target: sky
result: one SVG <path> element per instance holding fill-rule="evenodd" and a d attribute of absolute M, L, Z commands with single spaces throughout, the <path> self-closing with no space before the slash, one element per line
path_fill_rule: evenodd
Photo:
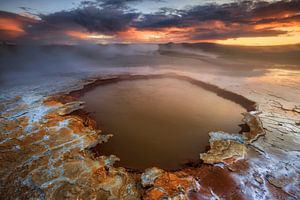
<path fill-rule="evenodd" d="M 300 43 L 300 0 L 271 0 L 267 1 L 255 0 L 174 0 L 50 0 L 0 0 L 0 41 L 6 41 L 23 44 L 73 44 L 96 43 L 165 43 L 172 42 L 179 43 L 186 42 L 190 43 L 205 42 L 212 42 L 231 45 L 262 46 L 294 44 Z"/>

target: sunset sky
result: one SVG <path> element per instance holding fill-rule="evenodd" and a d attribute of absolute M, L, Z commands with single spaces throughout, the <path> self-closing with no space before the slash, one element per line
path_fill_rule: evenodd
<path fill-rule="evenodd" d="M 6 0 L 0 0 L 0 33 L 1 41 L 6 41 L 23 44 L 70 44 L 93 43 L 136 43 L 197 42 L 214 42 L 224 44 L 247 45 L 273 45 L 296 44 L 300 43 L 300 0 L 250 1 L 208 0 L 110 0 Z"/>

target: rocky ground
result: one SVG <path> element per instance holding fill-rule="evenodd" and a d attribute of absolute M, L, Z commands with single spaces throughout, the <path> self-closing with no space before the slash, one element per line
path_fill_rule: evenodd
<path fill-rule="evenodd" d="M 234 76 L 221 73 L 205 73 L 168 64 L 153 68 L 145 67 L 110 70 L 88 71 L 84 73 L 68 74 L 49 79 L 45 78 L 38 84 L 19 85 L 2 88 L 0 110 L 0 193 L 1 199 L 300 199 L 300 86 L 300 70 L 290 70 L 277 68 L 265 69 L 263 75 L 257 76 Z M 244 114 L 244 122 L 248 124 L 250 131 L 242 134 L 230 134 L 217 130 L 210 133 L 210 150 L 199 157 L 204 163 L 198 166 L 189 166 L 177 171 L 165 171 L 155 167 L 147 169 L 142 173 L 132 172 L 120 167 L 114 167 L 114 163 L 118 160 L 117 155 L 94 157 L 89 149 L 99 143 L 108 142 L 111 135 L 101 135 L 101 130 L 97 130 L 95 122 L 81 111 L 85 104 L 68 94 L 102 78 L 108 80 L 124 73 L 141 75 L 175 73 L 179 75 L 206 82 L 245 97 L 256 103 L 256 110 Z M 217 64 L 201 60 L 202 64 L 207 62 L 207 66 Z"/>

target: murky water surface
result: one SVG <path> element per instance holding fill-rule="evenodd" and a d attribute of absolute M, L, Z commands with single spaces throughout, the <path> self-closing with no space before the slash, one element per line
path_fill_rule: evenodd
<path fill-rule="evenodd" d="M 96 150 L 107 155 L 113 154 L 118 156 L 121 160 L 119 165 L 130 168 L 137 169 L 142 169 L 153 166 L 157 166 L 166 169 L 174 169 L 189 161 L 194 161 L 199 159 L 199 153 L 204 152 L 208 144 L 208 132 L 220 130 L 235 133 L 239 132 L 242 117 L 241 113 L 246 111 L 240 105 L 218 96 L 214 93 L 186 81 L 169 78 L 161 78 L 157 79 L 133 80 L 118 82 L 99 86 L 85 93 L 81 100 L 86 101 L 86 110 L 92 113 L 103 132 L 107 134 L 111 133 L 115 136 L 108 143 L 99 145 Z"/>

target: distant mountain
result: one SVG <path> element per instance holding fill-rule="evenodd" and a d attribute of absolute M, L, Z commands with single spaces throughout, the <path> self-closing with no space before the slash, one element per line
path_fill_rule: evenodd
<path fill-rule="evenodd" d="M 300 65 L 300 44 L 291 45 L 273 46 L 244 46 L 224 45 L 212 43 L 169 43 L 165 44 L 159 44 L 159 52 L 163 54 L 175 52 L 178 53 L 187 51 L 191 54 L 198 54 L 199 52 L 203 52 L 212 53 L 224 58 L 233 59 L 242 59 L 255 60 L 274 63 L 281 64 Z"/>

